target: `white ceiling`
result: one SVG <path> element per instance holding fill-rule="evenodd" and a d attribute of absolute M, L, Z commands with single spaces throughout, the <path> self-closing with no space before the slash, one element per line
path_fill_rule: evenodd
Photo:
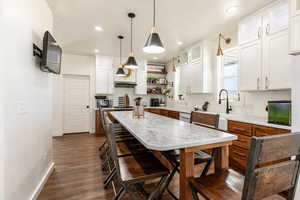
<path fill-rule="evenodd" d="M 94 55 L 94 49 L 99 49 L 100 54 L 106 55 L 119 56 L 119 42 L 117 37 L 120 33 L 125 36 L 124 42 L 123 54 L 127 56 L 129 52 L 130 42 L 130 20 L 127 16 L 127 12 L 133 12 L 137 15 L 134 21 L 134 53 L 138 59 L 153 59 L 153 55 L 147 55 L 141 51 L 151 28 L 152 22 L 153 4 L 153 0 L 48 0 L 50 6 L 54 15 L 54 30 L 55 36 L 59 43 L 63 46 L 64 52 L 87 55 Z M 225 32 L 231 32 L 236 30 L 238 20 L 275 0 L 157 0 L 157 27 L 166 50 L 164 54 L 157 56 L 160 61 L 166 61 L 180 49 L 185 47 L 204 38 L 215 38 L 220 31 Z M 224 11 L 228 6 L 237 4 L 241 7 L 239 13 L 233 16 L 227 16 Z M 97 32 L 93 29 L 96 24 L 103 28 L 103 32 Z M 182 41 L 184 45 L 178 46 L 177 41 Z"/>

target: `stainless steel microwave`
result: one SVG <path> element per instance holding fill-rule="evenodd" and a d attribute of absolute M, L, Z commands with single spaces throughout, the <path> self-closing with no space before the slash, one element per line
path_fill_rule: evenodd
<path fill-rule="evenodd" d="M 268 123 L 291 126 L 291 111 L 292 107 L 291 105 L 291 101 L 269 101 L 268 104 Z"/>

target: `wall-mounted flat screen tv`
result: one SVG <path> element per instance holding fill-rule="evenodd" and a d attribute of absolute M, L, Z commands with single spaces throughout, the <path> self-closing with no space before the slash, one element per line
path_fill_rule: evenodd
<path fill-rule="evenodd" d="M 50 73 L 60 74 L 61 68 L 61 64 L 62 50 L 60 46 L 56 43 L 56 41 L 52 35 L 51 35 L 48 30 L 47 32 L 45 32 L 43 40 L 43 49 L 41 65 L 42 70 L 52 72 Z"/>

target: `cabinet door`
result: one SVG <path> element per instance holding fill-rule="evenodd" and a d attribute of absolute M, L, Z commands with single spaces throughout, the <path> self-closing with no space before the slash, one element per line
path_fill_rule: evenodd
<path fill-rule="evenodd" d="M 264 41 L 264 56 L 265 63 L 264 70 L 265 72 L 263 76 L 264 89 L 268 90 L 277 89 L 287 89 L 291 88 L 291 57 L 289 54 L 289 37 L 288 30 L 284 30 L 286 31 L 279 32 L 275 34 L 271 34 L 267 35 Z"/>
<path fill-rule="evenodd" d="M 243 91 L 251 91 L 260 90 L 261 88 L 261 77 L 262 61 L 262 57 L 261 53 L 262 47 L 261 42 L 262 41 L 258 40 L 257 41 L 247 44 L 239 46 L 240 52 L 239 58 L 240 64 L 240 90 Z"/>
<path fill-rule="evenodd" d="M 294 16 L 292 17 L 299 15 L 300 15 L 300 0 L 291 0 L 291 10 L 290 8 L 291 12 L 291 16 Z"/>
<path fill-rule="evenodd" d="M 266 20 L 265 33 L 267 35 L 271 35 L 276 33 L 287 29 L 289 24 L 289 9 L 288 4 L 287 2 L 283 2 L 275 6 L 268 11 L 267 15 L 264 19 L 265 22 Z"/>
<path fill-rule="evenodd" d="M 138 69 L 136 72 L 137 87 L 136 85 L 135 89 L 135 93 L 139 95 L 147 95 L 147 71 L 142 69 Z"/>
<path fill-rule="evenodd" d="M 190 65 L 190 78 L 191 86 L 190 84 L 191 89 L 191 93 L 202 93 L 203 91 L 203 67 L 202 63 L 195 63 Z"/>
<path fill-rule="evenodd" d="M 239 43 L 240 45 L 243 44 L 250 42 L 252 42 L 260 39 L 261 38 L 262 30 L 261 28 L 262 24 L 262 17 L 259 15 L 255 16 L 254 16 L 247 18 L 240 23 L 239 26 Z"/>
<path fill-rule="evenodd" d="M 113 92 L 113 70 L 108 68 L 102 67 L 96 67 L 96 93 L 101 94 L 112 94 Z"/>
<path fill-rule="evenodd" d="M 300 32 L 300 15 L 291 18 L 290 21 L 290 54 L 293 55 L 300 55 L 300 36 L 299 38 Z"/>
<path fill-rule="evenodd" d="M 190 71 L 190 67 L 187 63 L 187 65 L 182 65 L 180 68 L 180 92 L 181 94 L 185 94 L 190 93 L 191 77 L 190 78 L 191 74 Z"/>

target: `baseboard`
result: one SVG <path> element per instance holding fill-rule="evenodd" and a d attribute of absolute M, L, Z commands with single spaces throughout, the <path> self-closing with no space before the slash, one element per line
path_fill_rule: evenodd
<path fill-rule="evenodd" d="M 56 163 L 52 162 L 48 169 L 42 178 L 31 197 L 30 200 L 36 200 L 38 197 L 43 188 L 51 174 L 53 173 L 55 164 Z"/>

